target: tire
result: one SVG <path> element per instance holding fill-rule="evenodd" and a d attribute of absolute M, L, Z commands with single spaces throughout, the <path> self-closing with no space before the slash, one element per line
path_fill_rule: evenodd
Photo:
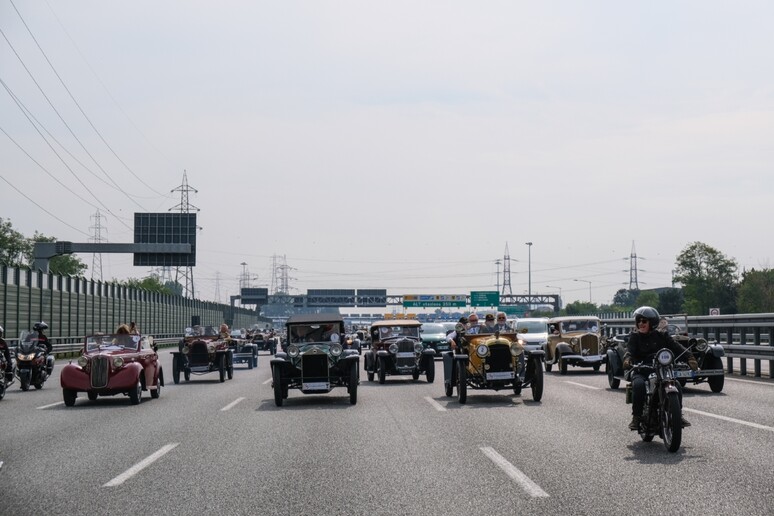
<path fill-rule="evenodd" d="M 226 376 L 226 364 L 225 355 L 221 354 L 219 358 L 218 367 L 219 375 L 219 379 L 221 383 L 225 382 Z"/>
<path fill-rule="evenodd" d="M 254 368 L 253 361 L 252 357 L 250 358 L 249 358 L 247 362 L 248 368 L 250 370 L 252 370 Z"/>
<path fill-rule="evenodd" d="M 675 391 L 667 395 L 666 400 L 663 401 L 659 416 L 663 435 L 664 445 L 670 453 L 676 452 L 680 447 L 682 434 L 681 411 L 678 394 Z"/>
<path fill-rule="evenodd" d="M 379 357 L 378 362 L 378 383 L 381 384 L 385 384 L 386 378 L 386 363 L 385 365 L 386 360 Z"/>
<path fill-rule="evenodd" d="M 452 397 L 453 395 L 454 386 L 450 381 L 449 383 L 445 383 L 445 395 L 448 397 Z"/>
<path fill-rule="evenodd" d="M 599 372 L 601 365 L 602 364 L 596 364 L 594 365 L 593 366 L 593 371 L 595 372 Z"/>
<path fill-rule="evenodd" d="M 412 372 L 412 378 L 415 382 L 416 381 L 419 379 L 420 373 L 418 368 L 415 368 Z"/>
<path fill-rule="evenodd" d="M 514 380 L 513 391 L 515 396 L 520 396 L 522 391 L 523 386 L 521 382 L 517 380 Z"/>
<path fill-rule="evenodd" d="M 20 387 L 22 391 L 28 391 L 30 386 L 31 378 L 31 373 L 23 373 L 20 377 Z"/>
<path fill-rule="evenodd" d="M 535 359 L 534 373 L 534 377 L 532 379 L 531 387 L 533 400 L 536 402 L 540 402 L 542 398 L 544 387 L 544 376 L 542 368 L 540 366 L 539 359 Z"/>
<path fill-rule="evenodd" d="M 568 366 L 567 362 L 560 356 L 559 357 L 559 366 L 560 374 L 562 375 L 566 375 Z"/>
<path fill-rule="evenodd" d="M 707 378 L 708 383 L 713 393 L 719 393 L 723 390 L 724 384 L 724 375 L 719 376 L 711 376 Z M 722 359 L 715 357 L 711 362 L 711 369 L 723 369 Z"/>
<path fill-rule="evenodd" d="M 135 405 L 140 404 L 142 395 L 142 387 L 140 379 L 138 378 L 136 385 L 133 389 L 129 391 L 130 404 Z"/>
<path fill-rule="evenodd" d="M 687 379 L 685 378 L 678 378 L 677 380 L 681 387 L 685 387 L 687 383 Z"/>
<path fill-rule="evenodd" d="M 70 389 L 63 389 L 63 397 L 65 406 L 70 407 L 74 406 L 77 396 L 77 391 Z"/>
<path fill-rule="evenodd" d="M 435 362 L 433 357 L 430 357 L 427 361 L 428 363 L 426 371 L 426 378 L 428 383 L 432 383 L 434 382 L 435 374 Z"/>
<path fill-rule="evenodd" d="M 98 393 L 95 391 L 87 391 L 87 396 L 90 401 L 96 401 L 98 398 Z"/>
<path fill-rule="evenodd" d="M 43 385 L 44 384 L 39 382 L 34 384 L 35 389 L 38 390 L 42 389 Z"/>
<path fill-rule="evenodd" d="M 162 386 L 161 377 L 160 375 L 156 382 L 156 389 L 154 390 L 150 390 L 150 394 L 152 399 L 157 399 L 160 397 Z"/>
<path fill-rule="evenodd" d="M 186 368 L 183 373 L 184 375 L 184 379 L 186 382 L 190 381 L 190 377 L 191 375 L 190 370 Z"/>
<path fill-rule="evenodd" d="M 545 367 L 545 372 L 551 372 L 553 364 L 549 362 L 546 361 L 544 365 Z"/>
<path fill-rule="evenodd" d="M 350 369 L 349 387 L 350 403 L 352 405 L 356 405 L 357 401 L 358 377 L 358 369 L 356 365 L 353 365 Z"/>
<path fill-rule="evenodd" d="M 466 381 L 467 371 L 465 365 L 462 361 L 457 361 L 457 392 L 458 402 L 461 404 L 465 404 L 467 399 L 467 385 Z"/>
<path fill-rule="evenodd" d="M 283 393 L 282 384 L 281 370 L 279 366 L 275 366 L 274 369 L 273 385 L 275 405 L 278 407 L 282 407 L 284 398 Z"/>
<path fill-rule="evenodd" d="M 609 387 L 612 389 L 618 389 L 620 385 L 620 379 L 615 378 L 614 373 L 614 368 L 610 361 L 606 365 L 606 372 L 607 374 Z"/>
<path fill-rule="evenodd" d="M 173 380 L 174 384 L 179 384 L 180 380 L 180 367 L 179 360 L 177 356 L 173 356 L 172 368 Z"/>
<path fill-rule="evenodd" d="M 227 367 L 227 377 L 229 380 L 233 379 L 233 356 L 230 352 L 227 356 L 228 360 Z"/>

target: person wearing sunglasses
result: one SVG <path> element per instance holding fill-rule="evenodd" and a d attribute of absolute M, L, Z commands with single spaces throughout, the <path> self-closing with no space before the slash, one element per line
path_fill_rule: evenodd
<path fill-rule="evenodd" d="M 496 315 L 495 331 L 501 332 L 508 332 L 512 330 L 508 327 L 506 315 L 504 312 L 498 312 Z"/>
<path fill-rule="evenodd" d="M 636 329 L 630 335 L 628 341 L 628 350 L 624 357 L 623 366 L 625 370 L 631 369 L 632 365 L 643 361 L 654 355 L 663 348 L 667 348 L 673 352 L 677 360 L 687 360 L 689 367 L 693 370 L 698 370 L 698 365 L 693 355 L 666 333 L 657 330 L 660 318 L 659 314 L 656 309 L 648 306 L 643 306 L 634 311 Z M 643 411 L 646 394 L 646 376 L 638 372 L 632 372 L 630 380 L 632 384 L 632 420 L 629 425 L 630 430 L 637 432 Z M 685 418 L 681 416 L 683 427 L 692 426 Z M 682 391 L 680 388 L 678 392 L 681 408 L 682 406 Z"/>
<path fill-rule="evenodd" d="M 474 312 L 468 316 L 468 327 L 466 331 L 467 334 L 471 335 L 475 334 L 479 334 L 481 329 L 479 322 L 478 314 Z"/>

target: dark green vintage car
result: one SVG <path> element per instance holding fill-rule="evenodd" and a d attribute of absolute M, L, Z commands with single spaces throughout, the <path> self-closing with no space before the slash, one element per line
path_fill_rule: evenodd
<path fill-rule="evenodd" d="M 329 392 L 337 386 L 346 387 L 349 394 L 351 404 L 356 404 L 359 379 L 359 356 L 356 349 L 344 349 L 342 342 L 344 331 L 344 321 L 341 316 L 328 314 L 292 315 L 286 322 L 288 344 L 286 351 L 276 353 L 271 363 L 275 404 L 280 407 L 288 397 L 289 389 L 298 389 L 305 394 L 321 394 Z"/>

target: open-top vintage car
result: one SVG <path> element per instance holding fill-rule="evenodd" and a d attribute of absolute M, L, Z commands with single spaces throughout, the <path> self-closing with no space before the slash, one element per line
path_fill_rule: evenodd
<path fill-rule="evenodd" d="M 688 365 L 686 356 L 675 357 L 674 372 L 680 384 L 684 386 L 689 382 L 696 384 L 706 381 L 713 392 L 717 393 L 721 392 L 724 386 L 724 371 L 722 358 L 725 354 L 723 347 L 716 343 L 709 343 L 702 337 L 691 336 L 688 331 L 688 325 L 687 314 L 661 315 L 658 330 L 666 332 L 678 343 L 692 353 L 698 364 L 698 370 L 692 371 Z M 608 362 L 607 369 L 609 387 L 617 389 L 624 377 L 623 363 L 628 335 L 619 335 L 610 339 L 607 351 Z"/>
<path fill-rule="evenodd" d="M 602 327 L 599 318 L 591 316 L 569 316 L 552 318 L 548 320 L 549 332 L 545 346 L 545 370 L 549 373 L 555 363 L 562 375 L 567 374 L 568 366 L 591 367 L 597 372 L 607 360 L 605 345 L 607 340 L 602 334 Z"/>
<path fill-rule="evenodd" d="M 173 380 L 176 385 L 180 382 L 180 374 L 183 374 L 185 381 L 190 381 L 190 374 L 203 374 L 218 371 L 220 382 L 233 378 L 233 370 L 232 351 L 229 347 L 228 339 L 221 339 L 213 326 L 195 326 L 186 328 L 184 337 L 179 344 L 179 351 L 172 351 L 173 371 Z"/>
<path fill-rule="evenodd" d="M 378 383 L 384 384 L 388 375 L 411 375 L 414 380 L 418 379 L 420 375 L 425 374 L 428 383 L 433 383 L 435 375 L 435 351 L 422 343 L 420 335 L 421 322 L 415 320 L 387 320 L 374 322 L 370 328 L 371 342 L 371 347 L 364 355 L 364 365 L 369 381 L 374 381 L 374 375 L 378 375 Z"/>
<path fill-rule="evenodd" d="M 152 398 L 159 398 L 164 383 L 162 369 L 151 337 L 124 334 L 87 335 L 82 353 L 76 362 L 65 365 L 60 375 L 60 379 L 65 405 L 69 407 L 75 404 L 78 392 L 86 392 L 89 400 L 94 401 L 100 396 L 127 395 L 132 405 L 140 404 L 143 391 L 149 391 Z"/>
<path fill-rule="evenodd" d="M 277 352 L 271 361 L 272 377 L 275 403 L 279 408 L 288 397 L 289 389 L 298 389 L 305 394 L 317 394 L 328 393 L 336 386 L 345 386 L 348 391 L 351 405 L 357 404 L 357 390 L 359 382 L 359 355 L 356 349 L 344 349 L 341 342 L 344 334 L 344 319 L 338 314 L 313 314 L 311 315 L 293 315 L 286 322 L 288 343 L 286 352 Z"/>
<path fill-rule="evenodd" d="M 465 404 L 467 400 L 467 389 L 492 390 L 512 389 L 515 395 L 520 395 L 523 388 L 531 388 L 534 401 L 540 401 L 543 393 L 544 381 L 542 362 L 544 353 L 542 349 L 526 349 L 518 334 L 513 332 L 465 335 L 462 324 L 458 324 L 457 336 L 462 348 L 455 351 L 443 353 L 445 395 L 452 396 L 456 385 L 458 402 Z"/>
<path fill-rule="evenodd" d="M 245 334 L 232 332 L 231 337 L 228 341 L 228 345 L 231 352 L 233 363 L 242 363 L 246 364 L 248 369 L 252 369 L 258 366 L 258 346 L 249 339 L 247 339 Z"/>

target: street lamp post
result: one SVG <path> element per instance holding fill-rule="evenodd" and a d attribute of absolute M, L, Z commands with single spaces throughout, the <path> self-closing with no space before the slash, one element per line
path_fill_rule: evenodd
<path fill-rule="evenodd" d="M 561 287 L 557 286 L 546 285 L 546 288 L 553 288 L 558 289 L 559 293 L 559 301 L 557 305 L 559 308 L 560 309 L 561 309 L 562 289 Z"/>
<path fill-rule="evenodd" d="M 578 282 L 585 282 L 589 284 L 589 302 L 592 303 L 592 293 L 591 284 L 592 282 L 588 280 L 576 279 L 572 280 Z"/>
<path fill-rule="evenodd" d="M 531 303 L 531 247 L 533 244 L 531 241 L 524 244 L 528 246 L 528 296 L 530 309 L 532 308 Z"/>

